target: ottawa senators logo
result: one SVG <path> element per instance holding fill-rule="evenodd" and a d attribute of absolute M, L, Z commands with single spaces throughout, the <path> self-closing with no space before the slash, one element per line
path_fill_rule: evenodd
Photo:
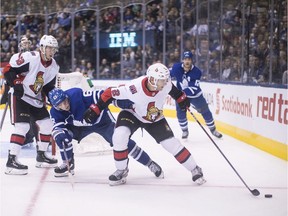
<path fill-rule="evenodd" d="M 149 103 L 147 108 L 147 112 L 146 116 L 143 116 L 144 119 L 151 122 L 155 122 L 158 119 L 163 115 L 163 111 L 158 109 L 159 108 L 155 107 L 155 102 L 150 102 L 152 103 Z"/>
<path fill-rule="evenodd" d="M 34 84 L 29 86 L 30 88 L 35 94 L 36 96 L 40 91 L 41 93 L 42 87 L 43 89 L 44 81 L 43 76 L 44 72 L 40 71 L 39 73 L 38 71 Z"/>

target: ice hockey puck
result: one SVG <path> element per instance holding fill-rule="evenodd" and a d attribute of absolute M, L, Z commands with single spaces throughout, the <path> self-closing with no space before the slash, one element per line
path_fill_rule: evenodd
<path fill-rule="evenodd" d="M 265 194 L 265 198 L 272 198 L 272 194 Z"/>

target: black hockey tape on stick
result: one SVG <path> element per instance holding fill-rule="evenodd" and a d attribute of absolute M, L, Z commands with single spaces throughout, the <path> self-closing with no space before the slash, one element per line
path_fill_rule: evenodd
<path fill-rule="evenodd" d="M 0 127 L 0 131 L 1 133 L 2 129 L 4 122 L 8 107 L 9 103 L 8 105 L 8 101 L 7 101 L 4 108 L 3 114 L 1 118 Z"/>
<path fill-rule="evenodd" d="M 240 179 L 242 182 L 251 193 L 255 196 L 259 196 L 260 194 L 260 192 L 256 189 L 251 190 L 246 183 L 242 178 L 238 172 L 236 170 L 229 160 L 227 158 L 224 153 L 223 153 L 219 147 L 211 137 L 209 134 L 198 120 L 194 114 L 190 109 L 188 106 L 187 109 L 194 119 L 206 134 L 212 142 L 217 149 L 225 159 L 237 175 Z"/>

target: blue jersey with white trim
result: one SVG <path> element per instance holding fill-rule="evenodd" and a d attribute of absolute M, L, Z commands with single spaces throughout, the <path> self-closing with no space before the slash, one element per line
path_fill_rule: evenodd
<path fill-rule="evenodd" d="M 170 73 L 171 77 L 176 79 L 176 84 L 177 88 L 184 91 L 188 98 L 195 98 L 199 97 L 202 93 L 202 91 L 200 87 L 200 81 L 202 74 L 201 70 L 193 64 L 191 68 L 189 71 L 185 72 L 183 67 L 183 63 L 181 62 L 179 63 L 175 63 L 170 70 Z"/>
<path fill-rule="evenodd" d="M 70 110 L 68 111 L 58 110 L 53 107 L 51 108 L 50 113 L 51 118 L 54 123 L 53 130 L 57 129 L 58 128 L 64 128 L 68 126 L 66 125 L 83 126 L 91 126 L 92 124 L 87 123 L 83 118 L 84 112 L 89 108 L 91 104 L 96 104 L 99 98 L 103 91 L 104 90 L 83 91 L 82 89 L 78 88 L 72 88 L 65 91 L 67 94 L 69 99 L 70 105 Z M 95 123 L 96 124 L 100 122 L 103 115 L 103 113 L 108 111 L 108 109 L 104 109 Z"/>

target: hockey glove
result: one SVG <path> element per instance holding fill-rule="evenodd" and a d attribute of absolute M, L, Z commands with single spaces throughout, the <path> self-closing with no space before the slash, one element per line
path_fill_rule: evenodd
<path fill-rule="evenodd" d="M 188 99 L 185 93 L 186 92 L 183 92 L 183 94 L 175 101 L 177 102 L 179 106 L 182 111 L 186 111 L 189 106 L 190 106 L 190 102 L 189 97 Z"/>
<path fill-rule="evenodd" d="M 19 98 L 20 98 L 22 97 L 24 93 L 23 84 L 21 79 L 16 79 L 13 81 L 14 87 L 13 85 L 14 91 L 13 95 Z"/>
<path fill-rule="evenodd" d="M 135 103 L 131 101 L 127 99 L 128 100 L 115 100 L 112 102 L 114 106 L 118 107 L 122 109 L 133 109 L 133 104 Z"/>
<path fill-rule="evenodd" d="M 83 116 L 83 118 L 87 123 L 94 124 L 97 120 L 101 112 L 101 111 L 98 105 L 96 104 L 92 104 L 85 112 Z"/>
<path fill-rule="evenodd" d="M 62 129 L 64 130 L 56 130 L 52 132 L 53 137 L 58 146 L 62 149 L 63 149 L 63 145 L 65 145 L 67 147 L 71 145 L 72 140 L 72 136 L 73 136 L 71 132 L 69 133 L 70 132 L 66 129 Z"/>

